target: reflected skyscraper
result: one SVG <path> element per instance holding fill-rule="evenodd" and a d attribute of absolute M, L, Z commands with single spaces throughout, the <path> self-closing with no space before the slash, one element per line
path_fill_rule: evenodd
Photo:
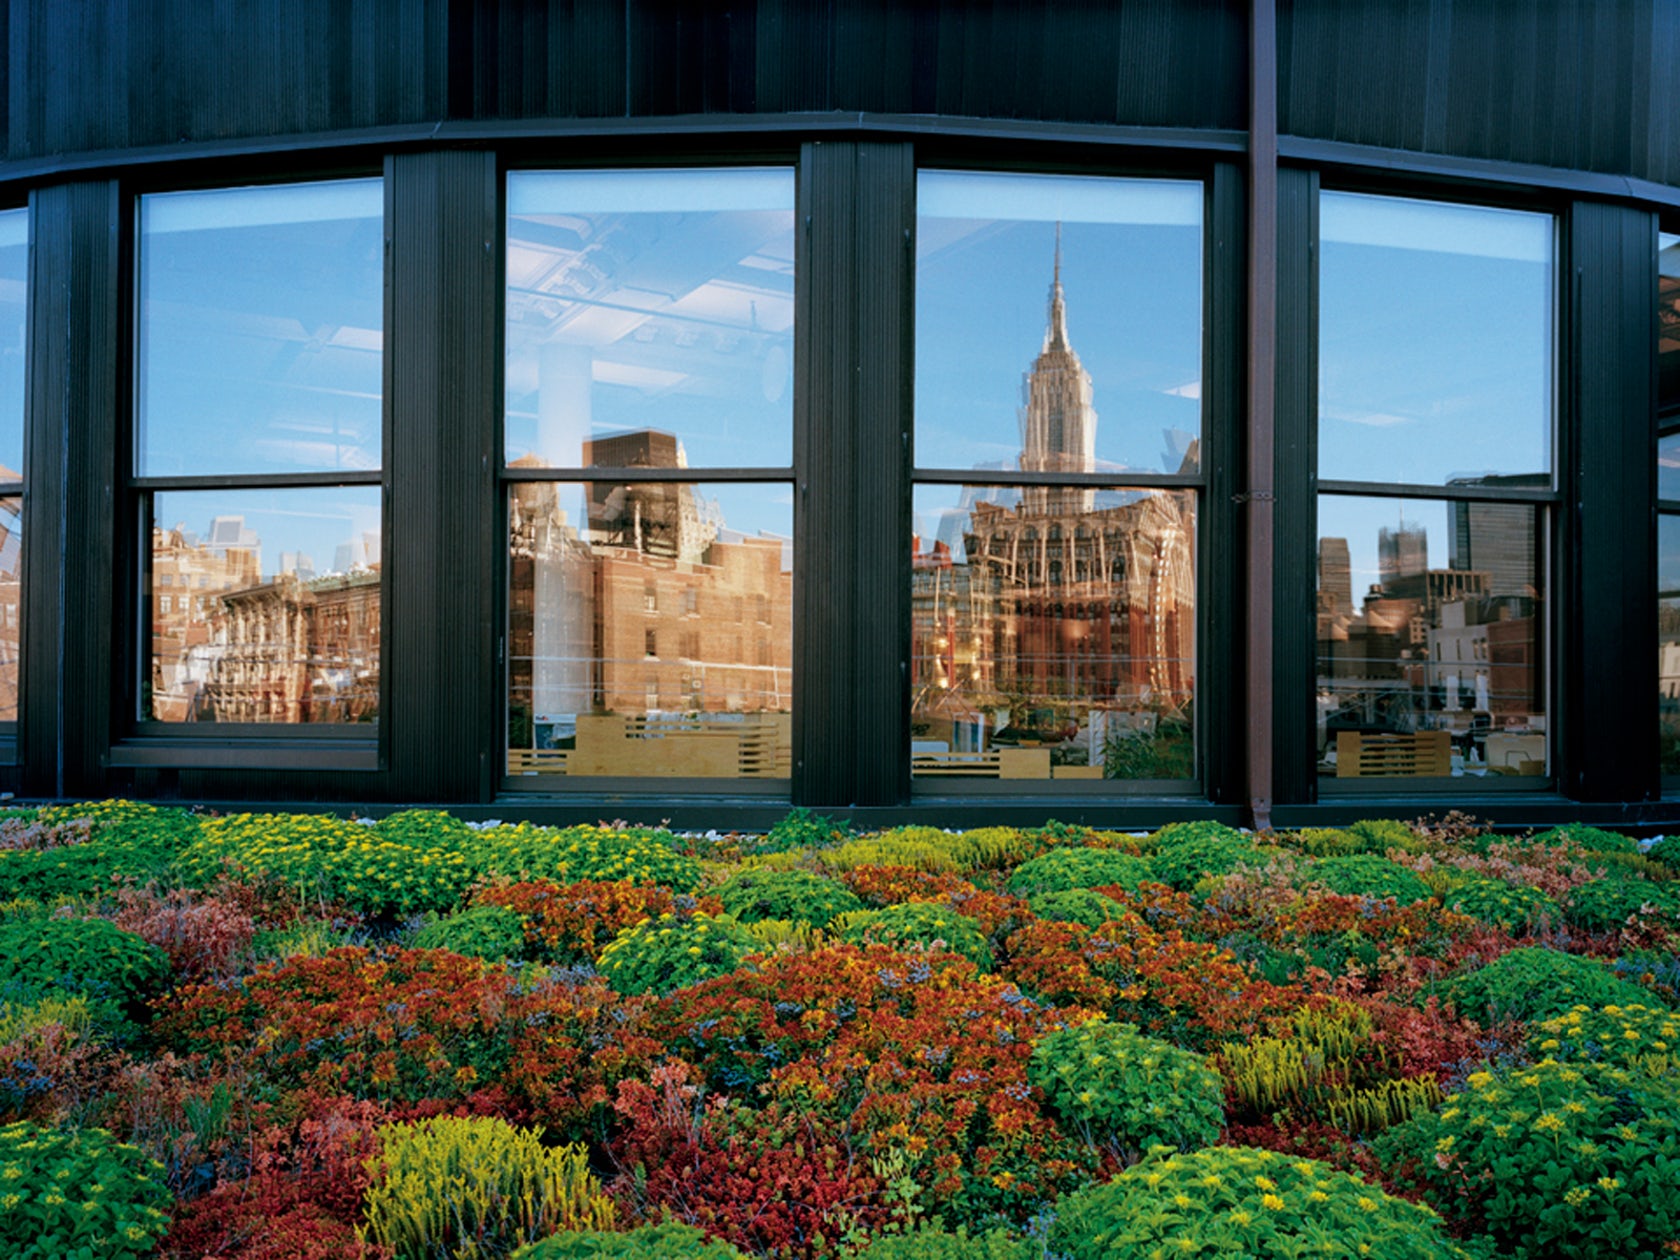
<path fill-rule="evenodd" d="M 1065 297 L 1061 281 L 1061 229 L 1058 225 L 1046 329 L 1042 349 L 1023 381 L 1023 407 L 1020 413 L 1021 440 L 1020 469 L 1031 472 L 1086 473 L 1093 471 L 1097 416 L 1093 404 L 1093 383 L 1068 339 Z M 1090 511 L 1095 497 L 1089 488 L 1027 487 L 1022 494 L 1026 512 Z"/>

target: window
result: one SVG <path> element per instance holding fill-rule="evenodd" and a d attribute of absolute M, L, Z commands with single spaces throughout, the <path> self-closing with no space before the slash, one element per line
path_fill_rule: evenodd
<path fill-rule="evenodd" d="M 132 478 L 150 568 L 141 588 L 151 607 L 137 715 L 142 723 L 350 724 L 374 722 L 379 713 L 383 414 L 384 196 L 380 179 L 142 195 L 138 212 L 138 304 Z M 193 602 L 154 594 L 175 574 L 184 586 L 217 591 L 195 618 Z"/>
<path fill-rule="evenodd" d="M 914 523 L 912 539 L 912 775 L 919 789 L 980 791 L 1000 779 L 1004 791 L 1056 779 L 1058 792 L 1081 790 L 1073 780 L 1173 781 L 1184 791 L 1196 774 L 1194 735 L 1197 613 L 1197 521 L 1201 474 L 1203 188 L 1194 182 L 927 171 L 918 180 Z"/>
<path fill-rule="evenodd" d="M 505 421 L 510 575 L 507 728 L 510 786 L 566 787 L 569 780 L 625 776 L 731 781 L 730 790 L 786 791 L 791 777 L 792 607 L 792 367 L 794 294 L 794 181 L 791 169 L 737 169 L 646 171 L 518 171 L 508 174 Z M 736 610 L 735 622 L 666 631 L 664 658 L 655 650 L 666 622 L 695 615 L 701 603 Z M 756 659 L 743 659 L 738 631 L 748 607 L 764 635 Z"/>
<path fill-rule="evenodd" d="M 27 378 L 27 304 L 29 211 L 25 209 L 0 211 L 0 727 L 18 721 L 21 580 L 25 394 Z"/>
<path fill-rule="evenodd" d="M 1658 233 L 1658 362 L 1659 366 L 1657 484 L 1659 507 L 1658 525 L 1659 689 L 1660 759 L 1663 776 L 1680 776 L 1680 234 Z"/>
<path fill-rule="evenodd" d="M 1322 785 L 1351 791 L 1363 780 L 1402 778 L 1447 789 L 1544 784 L 1549 764 L 1547 682 L 1549 521 L 1554 510 L 1554 223 L 1549 215 L 1326 191 L 1320 205 L 1317 713 L 1318 766 Z"/>

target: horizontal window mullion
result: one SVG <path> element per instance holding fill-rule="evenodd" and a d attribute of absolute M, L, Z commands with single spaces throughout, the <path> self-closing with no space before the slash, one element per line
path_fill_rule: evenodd
<path fill-rule="evenodd" d="M 129 488 L 140 491 L 276 489 L 383 484 L 384 472 L 379 469 L 308 473 L 222 474 L 199 476 L 132 476 L 128 482 Z"/>
<path fill-rule="evenodd" d="M 501 475 L 505 482 L 585 481 L 590 482 L 673 482 L 690 483 L 713 482 L 793 482 L 797 477 L 792 467 L 756 468 L 737 468 L 601 467 L 585 468 L 504 468 Z"/>
<path fill-rule="evenodd" d="M 1680 500 L 1672 499 L 1659 499 L 1657 502 L 1657 510 L 1661 513 L 1665 513 L 1680 514 Z"/>
<path fill-rule="evenodd" d="M 1562 495 L 1554 488 L 1533 488 L 1502 486 L 1462 486 L 1375 482 L 1320 479 L 1317 484 L 1318 493 L 1365 497 L 1440 500 L 1549 503 L 1561 502 Z"/>
<path fill-rule="evenodd" d="M 1206 483 L 1205 477 L 1176 474 L 1157 474 L 1126 471 L 1111 473 L 1042 472 L 979 469 L 917 469 L 912 475 L 913 480 L 921 483 L 999 486 L 1089 486 L 1099 488 L 1202 488 Z"/>

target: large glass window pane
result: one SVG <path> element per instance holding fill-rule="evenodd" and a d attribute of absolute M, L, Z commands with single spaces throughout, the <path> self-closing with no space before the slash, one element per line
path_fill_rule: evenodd
<path fill-rule="evenodd" d="M 139 199 L 139 304 L 135 470 L 141 476 L 367 470 L 380 468 L 382 439 L 383 193 L 380 179 L 148 195 Z"/>
<path fill-rule="evenodd" d="M 510 486 L 508 773 L 517 776 L 609 776 L 695 778 L 786 779 L 791 776 L 792 502 L 789 486 L 661 482 L 634 484 L 522 482 Z"/>
<path fill-rule="evenodd" d="M 1659 518 L 1658 542 L 1659 636 L 1659 695 L 1661 770 L 1664 775 L 1680 775 L 1680 515 L 1662 514 Z"/>
<path fill-rule="evenodd" d="M 640 463 L 616 438 L 655 425 L 674 442 L 680 466 L 786 466 L 792 463 L 792 367 L 794 308 L 794 176 L 787 169 L 715 169 L 711 170 L 511 172 L 507 183 L 506 454 L 516 466 L 582 467 Z"/>
<path fill-rule="evenodd" d="M 21 498 L 16 496 L 0 497 L 0 721 L 15 722 L 18 717 L 19 664 L 21 585 Z"/>
<path fill-rule="evenodd" d="M 1680 500 L 1680 235 L 1659 234 L 1658 272 L 1659 451 L 1658 456 L 1658 495 L 1662 499 Z"/>
<path fill-rule="evenodd" d="M 1077 472 L 1195 472 L 1200 458 L 1202 187 L 1192 182 L 958 172 L 923 172 L 918 179 L 915 425 L 915 456 L 918 466 Z"/>
<path fill-rule="evenodd" d="M 1325 193 L 1321 199 L 1319 477 L 1408 484 L 1478 484 L 1500 476 L 1534 477 L 1545 486 L 1552 468 L 1554 259 L 1553 219 L 1548 215 L 1344 193 Z"/>
<path fill-rule="evenodd" d="M 0 481 L 20 481 L 22 474 L 26 373 L 28 213 L 26 209 L 0 212 Z"/>
<path fill-rule="evenodd" d="M 381 493 L 377 486 L 314 489 L 160 492 L 154 496 L 149 581 L 149 672 L 142 696 L 141 718 L 165 722 L 354 723 L 378 719 L 380 653 Z"/>
<path fill-rule="evenodd" d="M 921 486 L 915 491 L 912 586 L 912 768 L 917 778 L 1016 779 L 1188 779 L 1194 775 L 1195 607 L 1195 492 L 1080 488 Z"/>
<path fill-rule="evenodd" d="M 1428 501 L 1324 495 L 1319 500 L 1317 651 L 1318 667 L 1317 725 L 1320 774 L 1341 780 L 1394 777 L 1475 780 L 1546 775 L 1544 506 L 1528 503 Z"/>

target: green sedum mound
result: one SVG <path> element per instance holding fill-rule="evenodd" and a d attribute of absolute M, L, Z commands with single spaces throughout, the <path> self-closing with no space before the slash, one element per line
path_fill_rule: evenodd
<path fill-rule="evenodd" d="M 1494 1254 L 1514 1260 L 1657 1260 L 1680 1233 L 1680 1101 L 1671 1083 L 1602 1063 L 1545 1060 L 1528 1067 L 1471 1074 L 1463 1092 L 1448 1098 L 1439 1109 L 1392 1130 L 1376 1141 L 1377 1155 L 1403 1185 L 1418 1189 L 1442 1212 L 1455 1215 L 1493 1243 Z"/>
<path fill-rule="evenodd" d="M 1167 1257 L 1244 1258 L 1290 1260 L 1306 1257 L 1371 1257 L 1375 1260 L 1467 1260 L 1467 1255 L 1443 1233 L 1440 1216 L 1317 1161 L 1244 1146 L 1217 1146 L 1180 1155 L 1159 1149 L 1106 1184 L 1076 1191 L 1059 1201 L 1050 1232 L 1050 1253 L 1072 1260 L 1163 1260 Z"/>
<path fill-rule="evenodd" d="M 1635 916 L 1641 921 L 1667 920 L 1671 922 L 1680 917 L 1680 899 L 1672 885 L 1619 876 L 1613 876 L 1580 885 L 1570 890 L 1563 914 L 1564 922 L 1593 933 L 1614 932 Z"/>
<path fill-rule="evenodd" d="M 119 1142 L 103 1128 L 72 1132 L 52 1131 L 23 1120 L 0 1128 L 0 1252 L 13 1260 L 134 1260 L 154 1254 L 155 1245 L 167 1229 L 169 1200 L 164 1167 L 134 1146 Z"/>
<path fill-rule="evenodd" d="M 646 1225 L 626 1233 L 568 1230 L 515 1251 L 511 1260 L 744 1260 L 742 1253 L 722 1241 L 711 1241 L 698 1229 L 682 1224 Z"/>
<path fill-rule="evenodd" d="M 1028 899 L 1028 909 L 1039 919 L 1076 923 L 1093 930 L 1125 913 L 1122 907 L 1112 899 L 1089 889 L 1070 889 L 1070 890 L 1037 894 Z"/>
<path fill-rule="evenodd" d="M 441 949 L 465 956 L 495 962 L 519 957 L 525 944 L 523 919 L 517 912 L 500 905 L 489 904 L 475 907 L 426 922 L 414 934 L 410 944 L 417 949 Z"/>
<path fill-rule="evenodd" d="M 0 989 L 23 993 L 58 990 L 109 1002 L 137 1016 L 146 1000 L 162 987 L 170 972 L 167 958 L 159 948 L 103 919 L 26 919 L 0 923 Z"/>
<path fill-rule="evenodd" d="M 916 1233 L 878 1238 L 856 1253 L 854 1260 L 1039 1260 L 1043 1250 L 1034 1243 L 1014 1239 L 1005 1231 L 997 1230 L 981 1235 L 971 1236 L 961 1226 L 955 1234 L 936 1227 L 925 1226 Z"/>
<path fill-rule="evenodd" d="M 1601 962 L 1541 947 L 1525 947 L 1508 952 L 1485 966 L 1450 978 L 1440 986 L 1441 996 L 1464 1014 L 1488 1025 L 1511 1018 L 1527 1022 L 1563 1015 L 1578 1005 L 1597 1007 L 1650 1002 L 1651 993 L 1619 978 Z"/>
<path fill-rule="evenodd" d="M 1194 1256 L 1211 1260 L 1297 1260 L 1304 1257 L 1372 1257 L 1376 1260 L 1467 1260 L 1467 1255 L 1444 1234 L 1440 1218 L 1432 1210 L 1391 1196 L 1325 1163 L 1247 1147 L 1217 1147 L 1179 1155 L 1159 1149 L 1109 1182 L 1061 1198 L 1048 1237 L 1049 1251 L 1070 1260 L 1161 1260 Z"/>
<path fill-rule="evenodd" d="M 1426 900 L 1433 895 L 1428 885 L 1414 872 L 1386 858 L 1369 855 L 1355 855 L 1318 860 L 1308 870 L 1305 877 L 1311 883 L 1335 894 L 1372 897 L 1382 899 L 1393 898 L 1402 906 Z"/>
<path fill-rule="evenodd" d="M 1028 1081 L 1043 1092 L 1047 1105 L 1062 1119 L 1064 1126 L 1092 1145 L 1106 1145 L 1128 1154 L 1164 1145 L 1187 1151 L 1217 1142 L 1224 1123 L 1224 1082 L 1203 1056 L 1140 1033 L 1135 1025 L 1110 1023 L 1100 1017 L 1077 1027 L 1056 1029 L 1035 1044 L 1028 1068 Z"/>
<path fill-rule="evenodd" d="M 1021 864 L 1008 881 L 1008 890 L 1017 897 L 1117 885 L 1134 892 L 1141 883 L 1156 878 L 1148 861 L 1119 851 L 1106 849 L 1064 847 L 1055 849 Z"/>
<path fill-rule="evenodd" d="M 992 969 L 992 955 L 984 933 L 973 920 L 939 903 L 902 903 L 877 910 L 869 910 L 846 914 L 835 921 L 834 931 L 843 940 L 859 944 L 881 944 L 897 947 L 940 947 L 970 960 L 983 971 Z"/>
<path fill-rule="evenodd" d="M 1238 832 L 1235 839 L 1186 833 L 1185 838 L 1167 840 L 1150 859 L 1151 870 L 1155 879 L 1176 889 L 1189 891 L 1203 878 L 1229 874 L 1242 866 L 1263 867 L 1280 851 L 1257 848 Z"/>
<path fill-rule="evenodd" d="M 833 880 L 804 871 L 746 870 L 734 875 L 715 891 L 729 914 L 744 923 L 772 920 L 805 923 L 816 928 L 825 928 L 837 915 L 863 910 L 863 902 L 846 887 Z"/>
<path fill-rule="evenodd" d="M 1502 880 L 1474 877 L 1452 888 L 1444 897 L 1444 908 L 1514 932 L 1535 926 L 1544 920 L 1556 921 L 1560 916 L 1558 904 L 1553 898 L 1536 888 L 1509 884 Z"/>
<path fill-rule="evenodd" d="M 727 916 L 715 917 L 698 912 L 688 916 L 665 915 L 620 931 L 602 953 L 598 967 L 615 991 L 627 995 L 650 994 L 659 996 L 738 970 L 749 955 L 762 949 L 760 942 L 738 922 Z"/>

